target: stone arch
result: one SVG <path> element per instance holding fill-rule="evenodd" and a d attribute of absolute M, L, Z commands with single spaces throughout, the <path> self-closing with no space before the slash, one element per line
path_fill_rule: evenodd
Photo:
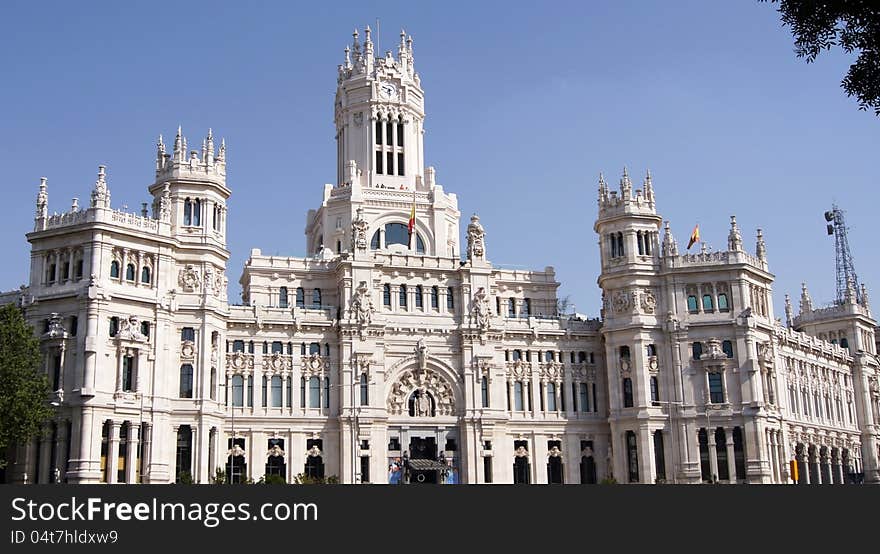
<path fill-rule="evenodd" d="M 419 360 L 417 356 L 409 356 L 393 365 L 389 370 L 385 389 L 386 407 L 390 415 L 409 415 L 409 400 L 415 391 L 423 388 L 431 396 L 433 413 L 437 416 L 457 416 L 464 404 L 461 390 L 458 385 L 455 370 L 435 358 L 429 356 L 426 360 L 424 371 L 419 368 Z"/>
<path fill-rule="evenodd" d="M 401 223 L 406 225 L 409 220 L 409 210 L 386 212 L 371 222 L 367 234 L 369 241 L 379 229 L 384 229 L 386 224 L 393 223 Z M 415 230 L 421 237 L 425 245 L 426 255 L 433 255 L 436 251 L 436 241 L 434 235 L 433 229 L 426 225 L 424 221 L 416 216 Z"/>

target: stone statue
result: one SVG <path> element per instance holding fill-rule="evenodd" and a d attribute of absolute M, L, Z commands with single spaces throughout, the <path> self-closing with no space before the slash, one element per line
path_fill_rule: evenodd
<path fill-rule="evenodd" d="M 467 254 L 469 260 L 478 259 L 482 259 L 484 256 L 484 239 L 485 233 L 483 227 L 479 222 L 479 218 L 475 213 L 471 218 L 471 222 L 468 226 L 467 230 L 468 244 L 468 250 Z"/>
<path fill-rule="evenodd" d="M 171 196 L 169 183 L 165 183 L 163 189 L 162 195 L 159 200 L 159 219 L 162 221 L 167 221 L 170 219 L 171 207 Z"/>
<path fill-rule="evenodd" d="M 488 296 L 485 291 L 484 287 L 480 287 L 474 296 L 471 314 L 474 321 L 483 331 L 488 331 L 490 320 L 489 303 Z"/>
<path fill-rule="evenodd" d="M 352 315 L 359 325 L 363 326 L 368 325 L 372 322 L 372 317 L 375 311 L 369 292 L 366 281 L 361 281 L 352 300 Z"/>
<path fill-rule="evenodd" d="M 424 338 L 419 340 L 416 349 L 416 353 L 418 358 L 420 370 L 425 371 L 427 368 L 427 363 L 428 349 L 426 344 Z"/>
<path fill-rule="evenodd" d="M 418 396 L 415 403 L 415 412 L 417 417 L 429 417 L 431 414 L 431 402 L 425 387 L 421 387 L 418 391 Z"/>
<path fill-rule="evenodd" d="M 351 244 L 352 250 L 365 250 L 367 247 L 367 235 L 368 224 L 363 215 L 363 208 L 359 207 L 357 210 L 356 218 L 352 221 L 352 229 Z"/>

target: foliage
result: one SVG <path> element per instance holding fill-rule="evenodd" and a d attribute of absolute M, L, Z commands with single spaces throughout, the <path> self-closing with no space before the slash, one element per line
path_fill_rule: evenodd
<path fill-rule="evenodd" d="M 779 3 L 778 9 L 783 25 L 790 27 L 793 35 L 796 55 L 811 64 L 823 50 L 829 50 L 834 46 L 840 46 L 847 54 L 858 53 L 856 60 L 850 67 L 841 84 L 848 96 L 855 96 L 859 103 L 859 110 L 874 109 L 875 115 L 880 116 L 880 4 L 874 0 L 769 0 L 773 3 Z"/>
<path fill-rule="evenodd" d="M 279 475 L 266 475 L 261 477 L 257 484 L 280 484 L 282 485 L 287 484 L 285 478 Z"/>
<path fill-rule="evenodd" d="M 216 470 L 214 475 L 211 479 L 212 484 L 226 484 L 226 471 L 219 467 Z"/>
<path fill-rule="evenodd" d="M 46 423 L 50 420 L 54 413 L 47 401 L 51 391 L 47 377 L 41 370 L 41 356 L 39 344 L 32 328 L 28 326 L 19 308 L 11 303 L 0 308 L 0 415 L 0 452 L 12 453 L 11 447 L 16 444 L 22 444 L 41 434 Z M 0 460 L 0 467 L 6 467 L 7 460 Z"/>
<path fill-rule="evenodd" d="M 183 471 L 178 474 L 177 479 L 177 484 L 193 484 L 193 479 L 191 473 L 187 471 Z"/>
<path fill-rule="evenodd" d="M 294 484 L 338 484 L 339 480 L 337 476 L 333 475 L 329 476 L 325 478 L 317 478 L 305 475 L 304 473 L 300 473 L 294 477 Z"/>
<path fill-rule="evenodd" d="M 607 478 L 603 478 L 600 482 L 600 484 L 606 485 L 607 484 L 618 484 L 617 480 L 613 477 L 605 477 Z"/>

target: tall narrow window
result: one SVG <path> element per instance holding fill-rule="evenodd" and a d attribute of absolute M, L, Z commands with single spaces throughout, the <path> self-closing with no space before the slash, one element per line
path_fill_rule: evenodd
<path fill-rule="evenodd" d="M 625 255 L 625 251 L 623 235 L 621 232 L 617 233 L 617 244 L 618 256 L 623 256 Z"/>
<path fill-rule="evenodd" d="M 718 296 L 718 310 L 724 312 L 729 311 L 729 307 L 728 298 L 726 293 L 720 293 Z"/>
<path fill-rule="evenodd" d="M 523 316 L 527 317 L 531 315 L 531 301 L 528 297 L 523 299 L 522 314 Z"/>
<path fill-rule="evenodd" d="M 394 133 L 393 132 L 393 122 L 389 119 L 386 123 L 386 129 L 385 144 L 391 147 Z"/>
<path fill-rule="evenodd" d="M 720 404 L 724 402 L 723 383 L 723 374 L 720 372 L 712 372 L 708 373 L 708 377 L 710 397 L 710 402 L 713 403 Z"/>
<path fill-rule="evenodd" d="M 639 255 L 645 255 L 644 238 L 645 238 L 642 232 L 643 231 L 637 231 L 637 241 L 638 251 Z"/>
<path fill-rule="evenodd" d="M 654 458 L 656 478 L 659 480 L 666 480 L 666 474 L 664 448 L 663 436 L 662 431 L 658 430 L 653 433 Z"/>
<path fill-rule="evenodd" d="M 508 318 L 515 318 L 516 316 L 516 306 L 515 299 L 511 298 L 508 301 Z"/>
<path fill-rule="evenodd" d="M 282 405 L 282 396 L 283 392 L 282 385 L 282 379 L 280 375 L 273 375 L 271 378 L 271 406 L 280 408 Z"/>
<path fill-rule="evenodd" d="M 114 316 L 110 318 L 109 323 L 109 337 L 115 337 L 118 332 L 119 318 Z"/>
<path fill-rule="evenodd" d="M 184 207 L 183 224 L 186 226 L 192 225 L 192 211 L 193 207 L 192 202 L 189 198 L 186 198 L 184 202 Z"/>
<path fill-rule="evenodd" d="M 659 382 L 657 376 L 651 376 L 650 381 L 651 394 L 651 398 L 652 402 L 659 402 L 660 399 L 659 394 Z"/>
<path fill-rule="evenodd" d="M 617 247 L 617 243 L 616 238 L 614 234 L 610 234 L 608 238 L 609 238 L 611 257 L 614 258 L 618 257 Z"/>
<path fill-rule="evenodd" d="M 742 432 L 742 428 L 737 426 L 733 428 L 733 433 L 734 457 L 736 477 L 739 480 L 744 480 L 746 477 L 745 462 L 744 448 Z"/>
<path fill-rule="evenodd" d="M 448 287 L 447 290 L 446 300 L 447 306 L 447 311 L 454 311 L 454 291 L 452 287 Z"/>
<path fill-rule="evenodd" d="M 431 289 L 431 308 L 437 309 L 439 305 L 439 290 L 437 286 L 433 286 Z"/>
<path fill-rule="evenodd" d="M 715 431 L 716 455 L 718 470 L 718 476 L 719 480 L 730 481 L 730 475 L 728 462 L 726 434 L 724 428 L 718 427 Z"/>
<path fill-rule="evenodd" d="M 713 299 L 711 295 L 705 294 L 702 299 L 703 309 L 704 312 L 712 312 L 714 307 L 713 304 Z"/>
<path fill-rule="evenodd" d="M 639 482 L 639 475 L 637 442 L 635 433 L 632 431 L 626 431 L 626 438 L 627 455 L 628 465 L 628 476 L 631 483 Z"/>
<path fill-rule="evenodd" d="M 697 297 L 694 295 L 689 295 L 687 298 L 687 308 L 690 313 L 698 313 L 698 306 Z"/>
<path fill-rule="evenodd" d="M 589 412 L 590 410 L 589 395 L 588 384 L 584 383 L 580 383 L 578 386 L 579 390 L 579 402 L 580 410 L 584 412 Z"/>
<path fill-rule="evenodd" d="M 120 265 L 118 261 L 112 260 L 110 267 L 110 274 L 111 278 L 118 279 L 120 275 Z"/>
<path fill-rule="evenodd" d="M 707 430 L 704 428 L 700 428 L 698 435 L 698 440 L 700 457 L 701 479 L 705 482 L 712 482 L 713 478 L 711 471 L 710 458 L 709 454 Z"/>
<path fill-rule="evenodd" d="M 192 213 L 193 226 L 197 227 L 201 225 L 201 218 L 202 204 L 201 200 L 197 198 L 193 204 L 193 215 Z"/>
<path fill-rule="evenodd" d="M 361 406 L 369 406 L 369 388 L 368 377 L 366 373 L 362 373 L 360 377 L 360 402 Z"/>
<path fill-rule="evenodd" d="M 82 279 L 83 275 L 84 260 L 80 259 L 76 261 L 75 266 L 75 279 L 78 280 Z"/>
<path fill-rule="evenodd" d="M 724 340 L 722 343 L 722 350 L 728 358 L 734 358 L 732 342 L 729 340 Z"/>
<path fill-rule="evenodd" d="M 304 290 L 301 286 L 296 289 L 296 308 L 304 308 L 305 306 L 304 294 Z"/>
<path fill-rule="evenodd" d="M 381 120 L 377 119 L 375 126 L 375 145 L 382 145 L 383 125 Z"/>
<path fill-rule="evenodd" d="M 126 392 L 133 392 L 135 389 L 135 358 L 132 356 L 124 356 L 123 359 L 122 382 L 122 390 Z"/>
<path fill-rule="evenodd" d="M 391 289 L 390 284 L 383 284 L 383 305 L 387 307 L 391 307 Z"/>
<path fill-rule="evenodd" d="M 383 161 L 384 159 L 382 151 L 376 151 L 375 156 L 376 173 L 381 175 L 383 172 Z"/>
<path fill-rule="evenodd" d="M 514 384 L 514 411 L 524 411 L 524 398 L 523 383 L 520 381 L 516 381 Z"/>
<path fill-rule="evenodd" d="M 308 381 L 309 393 L 309 408 L 320 408 L 320 397 L 321 393 L 320 378 L 316 376 L 311 376 Z"/>
<path fill-rule="evenodd" d="M 151 275 L 150 268 L 146 266 L 142 268 L 141 277 L 141 283 L 145 284 L 149 284 L 151 281 Z"/>
<path fill-rule="evenodd" d="M 546 387 L 547 407 L 547 411 L 556 411 L 557 407 L 556 384 L 552 382 L 548 382 Z"/>
<path fill-rule="evenodd" d="M 633 407 L 633 397 L 632 380 L 629 378 L 624 378 L 622 383 L 623 391 L 623 397 L 624 407 Z"/>
<path fill-rule="evenodd" d="M 481 387 L 482 407 L 487 408 L 489 407 L 489 387 L 488 378 L 484 375 L 481 379 Z"/>
<path fill-rule="evenodd" d="M 402 117 L 398 119 L 397 130 L 397 142 L 396 146 L 400 147 L 404 147 L 404 126 Z"/>
<path fill-rule="evenodd" d="M 694 360 L 700 360 L 702 355 L 702 343 L 696 342 L 692 344 L 692 355 Z"/>
<path fill-rule="evenodd" d="M 397 173 L 400 177 L 404 175 L 404 154 L 403 152 L 399 152 L 398 154 L 397 152 Z"/>
<path fill-rule="evenodd" d="M 316 309 L 320 309 L 322 306 L 321 290 L 317 288 L 313 289 L 312 304 L 312 308 Z"/>
<path fill-rule="evenodd" d="M 133 264 L 127 264 L 126 268 L 126 272 L 125 279 L 128 281 L 134 281 L 135 279 L 135 268 Z"/>
<path fill-rule="evenodd" d="M 421 285 L 417 285 L 415 291 L 415 305 L 418 309 L 423 307 L 423 289 Z"/>
<path fill-rule="evenodd" d="M 232 385 L 232 402 L 234 407 L 243 407 L 244 389 L 244 377 L 241 375 L 233 375 L 231 379 Z"/>
<path fill-rule="evenodd" d="M 192 366 L 189 364 L 183 364 L 180 368 L 180 398 L 192 398 Z"/>
<path fill-rule="evenodd" d="M 402 309 L 407 307 L 407 287 L 405 284 L 401 284 L 399 290 L 399 305 Z"/>
<path fill-rule="evenodd" d="M 280 287 L 279 292 L 279 307 L 284 308 L 288 308 L 288 291 L 287 287 Z"/>

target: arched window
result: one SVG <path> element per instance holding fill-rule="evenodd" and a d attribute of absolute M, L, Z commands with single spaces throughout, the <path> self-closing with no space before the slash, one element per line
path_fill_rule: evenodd
<path fill-rule="evenodd" d="M 513 350 L 512 355 L 512 361 L 518 361 L 522 359 L 522 351 L 518 349 L 517 350 Z"/>
<path fill-rule="evenodd" d="M 382 142 L 383 132 L 383 125 L 381 120 L 377 118 L 375 125 L 375 145 L 381 145 L 383 141 Z M 381 174 L 381 169 L 377 172 Z"/>
<path fill-rule="evenodd" d="M 439 290 L 437 286 L 432 286 L 431 291 L 431 308 L 436 310 L 439 306 Z"/>
<path fill-rule="evenodd" d="M 193 366 L 190 364 L 183 364 L 180 368 L 179 398 L 193 398 Z"/>
<path fill-rule="evenodd" d="M 623 399 L 624 407 L 633 407 L 633 397 L 632 380 L 629 378 L 624 378 L 622 383 L 623 389 Z"/>
<path fill-rule="evenodd" d="M 415 305 L 418 309 L 423 307 L 423 289 L 421 285 L 417 285 L 415 292 Z"/>
<path fill-rule="evenodd" d="M 320 408 L 321 406 L 320 400 L 321 394 L 320 378 L 316 376 L 311 376 L 308 381 L 309 395 L 309 408 Z"/>
<path fill-rule="evenodd" d="M 114 260 L 111 262 L 110 269 L 110 274 L 111 278 L 115 278 L 118 279 L 120 275 L 120 265 L 118 261 Z"/>
<path fill-rule="evenodd" d="M 516 316 L 516 308 L 515 299 L 511 298 L 508 301 L 508 317 L 511 318 L 515 318 Z"/>
<path fill-rule="evenodd" d="M 714 307 L 713 304 L 713 297 L 709 294 L 705 294 L 702 298 L 702 306 L 704 312 L 712 312 Z"/>
<path fill-rule="evenodd" d="M 522 311 L 522 315 L 526 317 L 530 316 L 531 314 L 531 302 L 529 298 L 524 298 L 523 300 Z"/>
<path fill-rule="evenodd" d="M 312 302 L 312 308 L 316 309 L 320 309 L 322 305 L 321 290 L 317 288 L 313 289 Z"/>
<path fill-rule="evenodd" d="M 142 335 L 143 335 L 149 339 L 150 333 L 150 322 L 146 321 L 142 321 L 144 322 L 141 322 L 140 331 Z"/>
<path fill-rule="evenodd" d="M 724 312 L 729 311 L 729 305 L 728 298 L 726 293 L 720 293 L 718 296 L 718 310 Z"/>
<path fill-rule="evenodd" d="M 487 408 L 489 407 L 489 393 L 488 378 L 484 375 L 481 379 L 481 389 L 482 407 Z"/>
<path fill-rule="evenodd" d="M 623 235 L 620 231 L 617 234 L 617 250 L 618 256 L 624 256 L 625 254 L 625 249 L 624 244 Z"/>
<path fill-rule="evenodd" d="M 272 353 L 283 354 L 283 342 L 279 341 L 273 341 L 271 345 L 271 351 Z"/>
<path fill-rule="evenodd" d="M 271 378 L 271 407 L 282 407 L 282 395 L 283 391 L 282 386 L 282 380 L 281 376 L 277 375 L 273 375 Z"/>
<path fill-rule="evenodd" d="M 724 340 L 722 343 L 722 350 L 728 358 L 734 358 L 732 342 L 729 340 Z"/>
<path fill-rule="evenodd" d="M 446 296 L 447 310 L 451 312 L 454 310 L 454 290 L 452 287 L 448 287 Z"/>
<path fill-rule="evenodd" d="M 619 352 L 621 360 L 629 360 L 630 358 L 630 350 L 629 346 L 624 345 L 619 348 Z"/>
<path fill-rule="evenodd" d="M 387 307 L 391 307 L 391 289 L 390 284 L 383 284 L 383 305 Z"/>
<path fill-rule="evenodd" d="M 405 284 L 401 284 L 399 290 L 399 305 L 402 309 L 407 307 L 407 287 Z"/>
<path fill-rule="evenodd" d="M 193 226 L 197 227 L 201 225 L 201 211 L 202 205 L 200 199 L 195 199 L 193 206 L 193 211 L 192 216 Z"/>
<path fill-rule="evenodd" d="M 657 352 L 655 344 L 651 343 L 653 344 L 648 344 L 646 348 L 647 354 L 649 356 L 656 356 Z"/>
<path fill-rule="evenodd" d="M 279 307 L 284 308 L 288 308 L 288 291 L 287 287 L 280 287 L 279 292 Z"/>
<path fill-rule="evenodd" d="M 379 230 L 376 230 L 373 235 L 371 239 L 370 247 L 372 250 L 376 250 L 380 249 L 380 234 Z"/>
<path fill-rule="evenodd" d="M 115 337 L 118 332 L 119 318 L 114 316 L 110 318 L 109 327 L 109 337 Z"/>
<path fill-rule="evenodd" d="M 410 239 L 408 224 L 395 222 L 386 224 L 384 228 L 385 232 L 385 247 L 395 244 L 400 244 L 409 247 Z M 420 235 L 416 232 L 416 252 L 422 254 L 426 251 L 424 242 Z M 371 240 L 371 249 L 380 249 L 380 242 L 379 229 L 374 234 Z"/>
<path fill-rule="evenodd" d="M 548 382 L 546 387 L 547 405 L 547 411 L 556 411 L 557 407 L 556 400 L 556 384 L 553 382 Z"/>
<path fill-rule="evenodd" d="M 313 342 L 309 344 L 309 354 L 312 355 L 320 355 L 321 349 L 320 344 L 316 342 Z"/>
<path fill-rule="evenodd" d="M 585 363 L 587 360 L 587 353 L 583 351 L 579 352 L 578 353 L 578 362 L 581 363 Z"/>
<path fill-rule="evenodd" d="M 404 147 L 404 129 L 403 116 L 399 116 L 397 124 L 397 142 L 396 146 L 400 147 Z M 400 175 L 404 175 L 401 171 Z"/>
<path fill-rule="evenodd" d="M 698 313 L 698 306 L 697 297 L 694 295 L 689 295 L 687 298 L 687 308 L 690 313 Z"/>
<path fill-rule="evenodd" d="M 547 362 L 553 362 L 554 360 L 554 352 L 552 351 L 546 351 L 544 354 L 544 361 Z"/>
<path fill-rule="evenodd" d="M 849 348 L 848 343 L 848 339 L 846 338 L 841 338 L 840 341 L 840 346 L 847 349 Z"/>
<path fill-rule="evenodd" d="M 150 268 L 146 266 L 142 268 L 141 277 L 141 282 L 144 284 L 149 284 L 151 280 L 151 275 Z"/>
<path fill-rule="evenodd" d="M 530 464 L 527 455 L 517 455 L 515 458 L 513 470 L 514 474 L 514 484 L 530 484 Z M 528 441 L 514 441 L 514 447 L 515 451 L 521 451 L 521 449 L 527 451 L 528 447 Z"/>
<path fill-rule="evenodd" d="M 659 402 L 660 399 L 659 394 L 659 382 L 657 376 L 651 376 L 650 380 L 651 398 L 651 402 Z"/>
<path fill-rule="evenodd" d="M 637 231 L 637 241 L 638 251 L 639 255 L 645 255 L 645 240 L 646 238 L 642 231 Z"/>
<path fill-rule="evenodd" d="M 694 342 L 692 345 L 692 354 L 694 360 L 700 360 L 702 355 L 702 343 Z"/>
<path fill-rule="evenodd" d="M 127 264 L 126 266 L 126 270 L 125 279 L 128 281 L 134 281 L 135 279 L 135 268 L 133 264 Z"/>
<path fill-rule="evenodd" d="M 300 308 L 304 308 L 305 306 L 304 294 L 304 290 L 301 286 L 296 289 L 296 307 Z"/>
<path fill-rule="evenodd" d="M 184 202 L 184 207 L 183 224 L 186 226 L 192 225 L 192 201 L 187 197 Z"/>

